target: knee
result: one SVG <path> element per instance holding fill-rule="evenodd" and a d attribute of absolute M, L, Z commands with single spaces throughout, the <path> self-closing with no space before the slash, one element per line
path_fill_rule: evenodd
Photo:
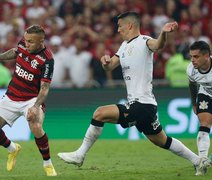
<path fill-rule="evenodd" d="M 98 107 L 95 111 L 93 115 L 93 119 L 98 120 L 103 120 L 104 116 L 104 110 L 103 109 L 105 108 L 101 107 Z"/>

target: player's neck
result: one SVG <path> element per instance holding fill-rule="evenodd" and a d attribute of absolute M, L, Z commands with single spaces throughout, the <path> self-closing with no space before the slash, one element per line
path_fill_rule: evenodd
<path fill-rule="evenodd" d="M 211 68 L 211 59 L 209 58 L 207 62 L 199 69 L 201 72 L 206 72 L 210 70 Z"/>
<path fill-rule="evenodd" d="M 131 42 L 131 41 L 136 38 L 141 34 L 139 33 L 135 34 L 134 34 L 128 38 L 127 42 Z"/>

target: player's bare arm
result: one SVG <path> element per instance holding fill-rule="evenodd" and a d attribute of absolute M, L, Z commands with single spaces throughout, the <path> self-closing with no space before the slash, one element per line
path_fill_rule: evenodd
<path fill-rule="evenodd" d="M 166 23 L 163 27 L 161 32 L 158 38 L 156 39 L 152 39 L 148 40 L 147 45 L 148 43 L 148 47 L 153 51 L 156 51 L 163 48 L 165 44 L 167 37 L 167 33 L 169 33 L 177 30 L 178 28 L 178 23 L 176 22 L 169 22 L 171 23 Z"/>
<path fill-rule="evenodd" d="M 41 82 L 41 87 L 38 95 L 37 98 L 36 102 L 35 102 L 34 106 L 33 106 L 30 108 L 29 108 L 27 116 L 27 118 L 29 121 L 32 120 L 36 119 L 40 105 L 42 105 L 45 101 L 48 95 L 49 90 L 50 86 L 50 83 L 42 81 Z"/>
<path fill-rule="evenodd" d="M 0 61 L 8 60 L 12 60 L 16 58 L 15 48 L 13 48 L 1 54 L 0 55 Z"/>
<path fill-rule="evenodd" d="M 40 91 L 37 97 L 37 101 L 35 102 L 34 106 L 38 107 L 44 103 L 48 95 L 48 94 L 50 87 L 50 83 L 42 81 L 41 80 L 41 84 Z"/>
<path fill-rule="evenodd" d="M 111 71 L 117 67 L 120 63 L 119 58 L 117 56 L 113 56 L 111 59 L 109 55 L 105 55 L 103 56 L 102 56 L 100 60 L 102 64 L 103 69 L 106 71 Z"/>

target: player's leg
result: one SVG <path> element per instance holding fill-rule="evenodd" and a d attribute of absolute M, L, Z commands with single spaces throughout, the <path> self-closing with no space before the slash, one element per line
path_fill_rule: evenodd
<path fill-rule="evenodd" d="M 157 107 L 153 105 L 149 104 L 141 104 L 140 107 L 142 109 L 141 113 L 136 116 L 138 116 L 140 120 L 138 121 L 137 122 L 136 126 L 139 131 L 139 132 L 143 132 L 150 141 L 156 145 L 165 149 L 169 150 L 175 154 L 184 158 L 190 161 L 193 165 L 197 167 L 198 171 L 199 169 L 201 171 L 196 175 L 200 175 L 199 173 L 204 174 L 206 169 L 206 166 L 209 165 L 209 161 L 206 161 L 209 159 L 202 159 L 185 146 L 185 145 L 178 140 L 174 138 L 168 137 L 162 129 L 162 127 L 157 117 Z M 206 164 L 203 164 L 203 160 L 204 162 Z"/>
<path fill-rule="evenodd" d="M 210 135 L 210 130 L 212 123 L 212 103 L 211 99 L 208 96 L 201 94 L 198 95 L 197 108 L 197 112 L 198 118 L 200 122 L 200 125 L 197 137 L 197 143 L 198 153 L 200 157 L 207 157 L 210 146 L 210 138 L 209 133 Z"/>
<path fill-rule="evenodd" d="M 6 122 L 1 116 L 0 119 L 0 145 L 8 149 L 8 151 L 14 151 L 15 149 L 15 143 L 11 142 L 7 137 L 2 129 L 7 123 Z"/>
<path fill-rule="evenodd" d="M 58 156 L 66 162 L 69 163 L 74 164 L 80 167 L 81 166 L 82 166 L 86 154 L 92 146 L 96 141 L 101 134 L 105 122 L 110 123 L 117 123 L 119 116 L 119 110 L 117 106 L 115 105 L 108 105 L 106 106 L 102 106 L 97 108 L 93 115 L 90 126 L 88 128 L 86 132 L 85 136 L 81 145 L 76 151 L 72 152 L 62 153 L 58 153 Z"/>
<path fill-rule="evenodd" d="M 176 139 L 172 137 L 166 136 L 166 135 L 163 130 L 161 132 L 155 135 L 146 135 L 147 138 L 153 143 L 158 146 L 169 150 L 175 154 L 184 158 L 190 161 L 195 165 L 199 164 L 200 160 L 200 157 L 198 156 L 185 146 L 183 143 Z"/>
<path fill-rule="evenodd" d="M 175 154 L 188 160 L 193 164 L 196 169 L 196 175 L 203 175 L 206 173 L 207 169 L 207 167 L 211 166 L 211 162 L 210 161 L 208 158 L 201 158 L 197 155 L 194 153 L 181 142 L 178 140 L 172 137 L 166 136 L 166 135 L 163 130 L 161 132 L 155 135 L 146 135 L 148 139 L 156 145 L 163 148 L 168 150 Z"/>
<path fill-rule="evenodd" d="M 210 135 L 210 129 L 212 122 L 212 115 L 209 113 L 199 113 L 198 116 L 200 123 L 199 131 L 197 137 L 197 143 L 198 153 L 200 157 L 208 157 L 208 153 L 210 146 L 210 138 L 209 133 Z"/>
<path fill-rule="evenodd" d="M 3 130 L 2 129 L 2 128 L 6 123 L 4 119 L 0 117 L 0 145 L 4 147 L 8 150 L 8 156 L 7 165 L 7 169 L 8 171 L 12 171 L 14 169 L 16 162 L 16 158 L 18 154 L 21 149 L 21 146 L 19 144 L 15 143 L 8 139 Z"/>
<path fill-rule="evenodd" d="M 2 129 L 7 123 L 10 126 L 12 126 L 14 122 L 20 115 L 19 113 L 16 113 L 14 109 L 17 109 L 16 105 L 17 104 L 12 101 L 6 96 L 4 96 L 0 101 L 0 145 L 4 147 L 8 150 L 7 169 L 8 171 L 12 171 L 14 169 L 16 162 L 16 158 L 18 154 L 21 149 L 21 146 L 18 144 L 13 142 L 9 139 L 7 137 Z"/>
<path fill-rule="evenodd" d="M 158 119 L 157 114 L 157 107 L 153 105 L 149 104 L 142 104 L 140 105 L 142 109 L 142 110 L 139 116 L 141 120 L 137 121 L 136 128 L 140 131 L 138 132 L 143 132 L 149 140 L 153 143 L 158 146 L 169 150 L 176 154 L 189 160 L 195 165 L 199 163 L 200 159 L 198 156 L 191 151 L 177 139 L 166 136 L 165 132 L 162 129 L 162 127 Z"/>
<path fill-rule="evenodd" d="M 29 126 L 34 136 L 36 144 L 42 156 L 43 160 L 43 166 L 47 176 L 57 176 L 57 174 L 52 163 L 50 156 L 50 151 L 48 137 L 46 133 L 44 131 L 42 126 L 43 124 L 44 117 L 44 113 L 42 109 L 40 108 L 39 107 L 39 112 L 36 119 L 32 120 L 28 119 Z"/>

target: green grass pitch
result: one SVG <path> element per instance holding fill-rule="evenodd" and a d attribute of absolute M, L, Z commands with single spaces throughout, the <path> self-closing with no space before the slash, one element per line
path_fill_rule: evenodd
<path fill-rule="evenodd" d="M 76 180 L 175 180 L 175 179 L 179 180 L 202 179 L 206 180 L 212 179 L 212 167 L 210 168 L 205 176 L 199 177 L 194 176 L 194 169 L 191 163 L 184 159 L 174 155 L 168 151 L 155 146 L 147 140 L 132 141 L 122 140 L 104 140 L 100 139 L 96 143 L 90 150 L 86 157 L 83 167 L 78 168 L 73 165 L 65 163 L 57 157 L 57 153 L 63 151 L 73 151 L 81 144 L 81 140 L 50 140 L 51 152 L 52 160 L 58 175 L 57 177 L 46 177 L 43 170 L 41 157 L 33 141 L 23 142 L 18 143 L 23 147 L 18 157 L 15 169 L 11 172 L 7 172 L 6 167 L 7 152 L 5 148 L 0 147 L 0 180 L 8 179 L 15 180 L 44 180 L 48 179 L 63 180 L 69 179 Z M 196 139 L 181 139 L 183 143 L 196 152 Z"/>

